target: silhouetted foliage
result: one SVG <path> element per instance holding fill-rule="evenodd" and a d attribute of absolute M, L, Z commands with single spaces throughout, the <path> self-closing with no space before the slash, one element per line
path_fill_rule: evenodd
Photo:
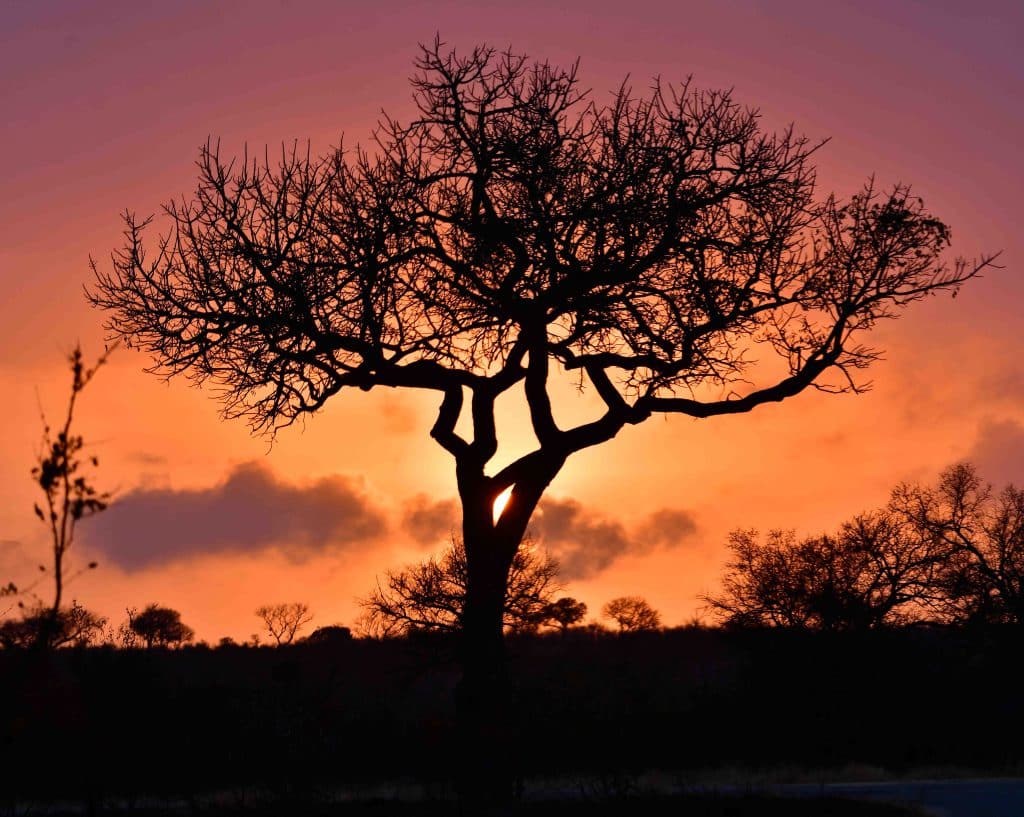
<path fill-rule="evenodd" d="M 254 612 L 263 622 L 266 630 L 275 640 L 278 645 L 291 644 L 300 630 L 314 618 L 306 604 L 296 602 L 271 605 L 263 605 Z"/>
<path fill-rule="evenodd" d="M 364 611 L 360 621 L 361 628 L 366 634 L 381 637 L 407 634 L 412 631 L 457 632 L 461 629 L 468 582 L 467 553 L 462 539 L 453 536 L 451 544 L 438 558 L 434 556 L 396 572 L 388 571 L 383 580 L 366 598 L 358 600 Z M 558 561 L 536 548 L 528 538 L 522 543 L 513 560 L 508 574 L 503 623 L 507 632 L 532 632 L 548 621 L 553 596 L 560 588 L 558 581 Z"/>
<path fill-rule="evenodd" d="M 738 530 L 730 534 L 729 545 L 733 557 L 727 564 L 720 594 L 703 597 L 710 609 L 726 624 L 744 626 L 781 626 L 832 630 L 859 629 L 904 624 L 924 618 L 937 599 L 936 577 L 948 552 L 891 509 L 862 514 L 842 526 L 837 534 L 808 537 L 798 540 L 794 531 L 772 530 L 763 544 L 754 530 Z"/>
<path fill-rule="evenodd" d="M 82 519 L 106 509 L 111 495 L 95 488 L 85 470 L 88 465 L 95 467 L 99 465 L 97 456 L 83 457 L 84 437 L 73 432 L 74 413 L 79 395 L 109 357 L 110 349 L 103 353 L 91 369 L 85 366 L 80 346 L 76 346 L 68 358 L 72 375 L 71 391 L 62 425 L 54 431 L 43 414 L 43 449 L 31 474 L 45 495 L 45 507 L 35 504 L 34 512 L 47 527 L 50 534 L 54 588 L 53 600 L 49 607 L 49 618 L 38 619 L 38 644 L 53 646 L 60 638 L 63 625 L 61 606 L 67 580 L 67 554 L 73 543 L 77 524 Z M 90 562 L 86 569 L 96 568 L 96 562 Z M 31 615 L 38 617 L 44 611 L 38 610 Z M 46 565 L 40 565 L 41 571 L 47 572 Z"/>
<path fill-rule="evenodd" d="M 555 626 L 564 632 L 574 625 L 582 621 L 587 611 L 587 604 L 570 597 L 562 597 L 548 604 L 544 612 L 545 623 Z"/>
<path fill-rule="evenodd" d="M 146 648 L 166 646 L 180 646 L 194 639 L 194 631 L 182 622 L 180 613 L 173 609 L 150 603 L 142 612 L 129 611 L 129 628 L 144 644 Z"/>
<path fill-rule="evenodd" d="M 322 627 L 316 628 L 305 640 L 311 643 L 318 644 L 334 644 L 347 642 L 352 640 L 353 636 L 350 628 L 340 625 L 328 625 Z"/>
<path fill-rule="evenodd" d="M 958 623 L 1001 623 L 1024 624 L 1024 492 L 1010 484 L 998 492 L 981 479 L 972 464 L 962 463 L 946 468 L 935 487 L 901 485 L 894 493 L 892 504 L 921 534 L 945 553 L 935 580 L 941 612 L 947 620 Z"/>
<path fill-rule="evenodd" d="M 942 263 L 950 231 L 903 185 L 882 193 L 870 182 L 847 201 L 814 195 L 813 144 L 791 131 L 762 133 L 758 115 L 723 92 L 654 83 L 642 97 L 625 84 L 606 102 L 589 99 L 575 72 L 484 47 L 460 55 L 436 42 L 422 49 L 412 86 L 416 114 L 408 125 L 385 116 L 372 138 L 372 149 L 336 150 L 319 159 L 294 147 L 277 161 L 224 158 L 212 143 L 200 150 L 197 195 L 165 207 L 170 227 L 147 251 L 143 236 L 151 220 L 126 215 L 125 242 L 88 293 L 92 303 L 107 310 L 110 333 L 155 357 L 153 371 L 212 383 L 223 397 L 225 417 L 246 417 L 254 429 L 272 433 L 319 409 L 339 391 L 388 387 L 434 390 L 442 400 L 430 435 L 455 459 L 467 561 L 466 599 L 461 611 L 465 676 L 460 704 L 493 744 L 468 756 L 500 770 L 504 665 L 505 598 L 509 571 L 538 501 L 569 457 L 659 413 L 704 417 L 742 413 L 811 388 L 860 391 L 857 374 L 879 355 L 860 340 L 878 321 L 935 292 L 955 290 L 993 261 Z M 506 393 L 524 395 L 537 447 L 490 474 L 487 466 L 499 449 L 494 405 Z M 567 376 L 595 390 L 604 413 L 572 428 L 559 427 L 551 402 L 552 383 Z M 470 399 L 469 436 L 458 431 L 466 394 Z M 511 500 L 495 521 L 492 504 L 508 488 Z"/>
<path fill-rule="evenodd" d="M 622 596 L 611 600 L 602 609 L 602 615 L 614 621 L 617 625 L 620 632 L 632 632 L 656 630 L 661 626 L 660 615 L 647 601 L 640 597 L 634 596 Z"/>
<path fill-rule="evenodd" d="M 55 620 L 51 608 L 42 606 L 25 610 L 21 618 L 11 619 L 0 622 L 0 646 L 7 648 L 32 646 L 42 644 L 51 648 L 66 646 L 81 647 L 99 643 L 102 638 L 107 619 L 86 609 L 73 600 L 71 606 L 60 610 Z"/>

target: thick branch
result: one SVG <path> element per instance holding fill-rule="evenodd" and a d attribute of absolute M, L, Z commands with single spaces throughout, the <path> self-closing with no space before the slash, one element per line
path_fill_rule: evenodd
<path fill-rule="evenodd" d="M 658 412 L 679 413 L 698 418 L 748 412 L 760 405 L 772 402 L 780 402 L 799 393 L 811 385 L 820 374 L 833 365 L 842 352 L 841 348 L 807 363 L 798 372 L 770 387 L 758 390 L 739 398 L 707 402 L 687 398 L 647 396 L 640 398 L 635 405 L 636 410 L 649 413 Z"/>
<path fill-rule="evenodd" d="M 445 392 L 436 421 L 430 432 L 431 436 L 446 450 L 458 459 L 463 457 L 469 452 L 469 444 L 454 431 L 461 412 L 463 401 L 462 388 L 456 385 L 448 388 Z"/>

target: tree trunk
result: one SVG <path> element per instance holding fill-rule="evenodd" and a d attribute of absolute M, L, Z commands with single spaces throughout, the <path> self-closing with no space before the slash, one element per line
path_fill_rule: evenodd
<path fill-rule="evenodd" d="M 513 486 L 507 505 L 496 523 L 494 519 L 495 484 L 479 468 L 458 468 L 458 481 L 463 514 L 463 533 L 467 564 L 466 597 L 462 611 L 460 654 L 462 677 L 456 692 L 456 712 L 461 757 L 459 787 L 465 814 L 491 814 L 516 796 L 518 753 L 514 728 L 512 690 L 509 678 L 503 628 L 506 588 L 511 565 L 539 499 L 564 462 L 563 454 L 535 458 Z"/>
<path fill-rule="evenodd" d="M 504 602 L 508 571 L 519 542 L 511 543 L 491 522 L 491 502 L 480 502 L 487 507 L 464 508 L 463 534 L 467 557 L 467 592 L 462 612 L 460 654 L 462 677 L 456 691 L 456 712 L 461 755 L 459 788 L 463 804 L 474 814 L 508 802 L 513 796 L 515 779 L 510 731 L 510 689 L 503 631 Z"/>

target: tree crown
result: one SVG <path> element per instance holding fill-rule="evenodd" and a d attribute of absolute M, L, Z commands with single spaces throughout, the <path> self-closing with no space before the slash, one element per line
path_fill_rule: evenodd
<path fill-rule="evenodd" d="M 757 112 L 736 104 L 730 93 L 656 83 L 642 96 L 625 84 L 604 104 L 581 88 L 576 71 L 481 47 L 460 55 L 437 42 L 422 49 L 412 87 L 418 115 L 406 125 L 385 116 L 369 148 L 337 149 L 318 159 L 293 147 L 279 158 L 228 160 L 209 142 L 201 151 L 195 198 L 167 205 L 170 228 L 148 252 L 142 238 L 149 220 L 126 216 L 126 240 L 108 272 L 97 269 L 90 300 L 107 311 L 112 334 L 156 356 L 155 370 L 217 384 L 228 416 L 245 416 L 258 430 L 271 431 L 319 408 L 342 388 L 405 387 L 436 389 L 445 395 L 433 436 L 462 462 L 486 463 L 497 449 L 492 407 L 498 394 L 523 383 L 535 434 L 544 450 L 561 459 L 659 411 L 702 417 L 744 411 L 813 386 L 838 390 L 863 388 L 855 374 L 878 355 L 858 340 L 863 331 L 932 292 L 955 289 L 993 261 L 943 263 L 950 231 L 903 185 L 883 193 L 871 182 L 849 200 L 815 199 L 814 144 L 790 130 L 763 133 Z M 558 427 L 547 386 L 552 365 L 593 386 L 607 409 L 598 419 L 567 430 Z M 764 358 L 777 360 L 782 372 L 773 386 L 749 387 L 750 367 Z M 455 431 L 466 387 L 473 395 L 474 438 L 465 441 Z M 515 468 L 495 478 L 495 493 L 516 482 Z"/>

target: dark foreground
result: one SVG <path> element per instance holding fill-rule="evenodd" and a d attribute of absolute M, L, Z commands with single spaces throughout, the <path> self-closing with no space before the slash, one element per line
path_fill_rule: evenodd
<path fill-rule="evenodd" d="M 637 781 L 652 770 L 671 770 L 676 794 L 718 769 L 767 767 L 812 770 L 824 780 L 850 764 L 879 769 L 888 777 L 904 777 L 922 767 L 956 767 L 972 775 L 1019 774 L 1024 767 L 1024 640 L 1019 632 L 914 630 L 840 635 L 688 629 L 623 637 L 585 632 L 514 640 L 510 643 L 513 688 L 507 702 L 510 776 L 525 781 L 544 779 L 601 781 L 599 786 L 577 786 L 570 800 L 522 803 L 513 814 L 838 815 L 903 814 L 878 804 L 772 800 L 738 793 L 637 800 Z M 45 814 L 271 814 L 290 815 L 459 814 L 452 801 L 436 801 L 458 779 L 452 697 L 459 672 L 444 638 L 386 642 L 354 640 L 279 648 L 190 648 L 172 651 L 73 649 L 45 655 L 0 650 L 0 817 L 23 813 L 28 802 Z M 367 798 L 397 779 L 418 793 L 419 803 Z"/>
<path fill-rule="evenodd" d="M 920 817 L 925 813 L 912 806 L 832 797 L 796 798 L 762 795 L 711 794 L 622 798 L 613 801 L 567 800 L 525 802 L 473 814 L 482 817 Z M 456 802 L 405 802 L 393 800 L 377 800 L 328 804 L 299 801 L 221 805 L 206 803 L 125 807 L 107 806 L 91 813 L 115 817 L 180 817 L 196 814 L 216 817 L 380 817 L 470 817 Z M 87 812 L 80 809 L 51 809 L 40 812 L 52 817 L 80 817 Z"/>

